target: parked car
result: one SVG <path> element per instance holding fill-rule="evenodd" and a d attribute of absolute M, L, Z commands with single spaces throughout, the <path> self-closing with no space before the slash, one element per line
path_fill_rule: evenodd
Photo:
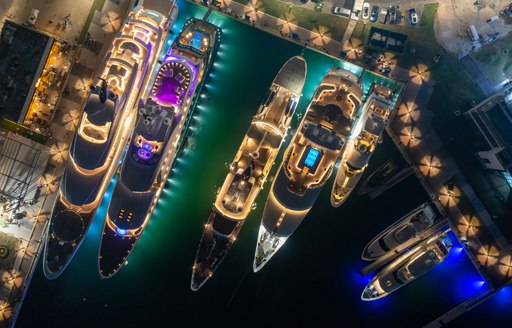
<path fill-rule="evenodd" d="M 390 6 L 389 13 L 389 17 L 388 22 L 391 24 L 397 23 L 396 22 L 397 15 L 396 6 Z"/>
<path fill-rule="evenodd" d="M 384 24 L 386 23 L 388 16 L 388 10 L 385 8 L 383 8 L 380 13 L 379 18 L 379 23 Z"/>
<path fill-rule="evenodd" d="M 362 17 L 365 21 L 366 20 L 369 18 L 370 8 L 370 4 L 367 2 L 366 1 L 363 5 L 362 13 Z"/>
<path fill-rule="evenodd" d="M 370 18 L 370 22 L 376 22 L 378 17 L 379 9 L 380 8 L 376 5 L 375 4 L 372 8 Z"/>
<path fill-rule="evenodd" d="M 337 15 L 351 16 L 350 15 L 352 10 L 341 7 L 334 7 L 333 9 L 333 13 Z"/>
<path fill-rule="evenodd" d="M 418 16 L 415 8 L 411 8 L 410 10 L 409 8 L 409 20 L 411 25 L 416 25 L 418 22 Z"/>

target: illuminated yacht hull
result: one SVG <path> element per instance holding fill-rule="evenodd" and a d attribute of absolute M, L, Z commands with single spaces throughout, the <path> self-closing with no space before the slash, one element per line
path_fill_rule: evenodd
<path fill-rule="evenodd" d="M 264 210 L 255 252 L 253 267 L 254 271 L 259 271 L 295 231 L 312 207 L 326 182 L 332 173 L 335 162 L 344 147 L 353 125 L 354 118 L 361 104 L 362 90 L 357 76 L 343 69 L 334 67 L 327 74 L 320 83 L 293 139 L 283 157 L 283 161 L 273 182 Z"/>
<path fill-rule="evenodd" d="M 364 195 L 369 193 L 380 186 L 389 183 L 398 171 L 398 167 L 396 163 L 391 159 L 385 163 L 381 166 L 366 179 L 361 185 L 358 191 L 358 195 Z"/>
<path fill-rule="evenodd" d="M 108 278 L 118 272 L 135 246 L 148 223 L 176 158 L 180 150 L 202 86 L 211 66 L 221 39 L 221 32 L 215 25 L 191 18 L 186 24 L 167 53 L 153 81 L 148 95 L 142 98 L 138 107 L 138 119 L 125 158 L 118 171 L 117 180 L 108 209 L 101 239 L 98 262 L 100 275 L 104 278 Z"/>
<path fill-rule="evenodd" d="M 305 60 L 297 56 L 287 61 L 276 76 L 268 91 L 266 98 L 259 108 L 229 169 L 228 174 L 220 190 L 209 217 L 197 251 L 192 274 L 191 285 L 192 290 L 198 290 L 211 276 L 223 259 L 235 241 L 237 236 L 252 208 L 255 200 L 265 182 L 286 134 L 300 98 L 305 80 L 307 68 Z"/>
<path fill-rule="evenodd" d="M 98 73 L 101 78 L 96 87 L 91 85 L 91 91 L 86 102 L 70 147 L 68 159 L 50 221 L 45 245 L 43 271 L 47 278 L 52 279 L 58 277 L 67 266 L 86 235 L 93 218 L 117 166 L 135 120 L 136 113 L 133 109 L 139 90 L 144 83 L 146 70 L 151 66 L 156 57 L 155 51 L 161 43 L 165 16 L 150 10 L 145 10 L 139 5 L 129 14 L 114 41 L 112 49 L 107 55 Z"/>
<path fill-rule="evenodd" d="M 392 225 L 386 229 L 368 243 L 362 253 L 362 259 L 367 260 L 374 260 L 390 252 L 393 252 L 397 247 L 414 239 L 418 241 L 419 239 L 419 235 L 434 224 L 435 215 L 428 203 L 425 203 L 404 216 Z"/>
<path fill-rule="evenodd" d="M 432 269 L 437 265 L 446 259 L 452 246 L 452 242 L 445 232 L 439 232 L 428 238 L 412 249 L 399 257 L 381 270 L 370 282 L 365 288 L 362 294 L 361 299 L 365 301 L 370 301 L 382 298 L 419 277 Z"/>
<path fill-rule="evenodd" d="M 362 109 L 362 114 L 355 124 L 350 140 L 340 162 L 331 194 L 331 205 L 338 208 L 349 196 L 359 181 L 375 149 L 376 145 L 382 141 L 382 134 L 389 121 L 389 117 L 392 109 L 392 100 L 393 94 L 391 90 L 378 84 L 373 84 L 369 95 Z"/>

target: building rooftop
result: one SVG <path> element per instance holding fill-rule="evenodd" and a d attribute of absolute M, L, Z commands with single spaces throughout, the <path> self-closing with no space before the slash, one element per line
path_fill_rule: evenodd
<path fill-rule="evenodd" d="M 50 50 L 53 39 L 45 35 L 7 20 L 2 29 L 0 36 L 0 116 L 18 122 L 22 120 L 24 115 L 24 108 L 27 100 L 29 100 L 40 71 Z"/>

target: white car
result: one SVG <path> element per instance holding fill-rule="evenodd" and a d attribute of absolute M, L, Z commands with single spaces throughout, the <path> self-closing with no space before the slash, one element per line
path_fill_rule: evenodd
<path fill-rule="evenodd" d="M 380 13 L 379 18 L 379 23 L 384 24 L 385 24 L 388 18 L 388 10 L 385 8 L 383 8 Z"/>
<path fill-rule="evenodd" d="M 409 8 L 409 17 L 411 25 L 417 25 L 418 21 L 418 16 L 415 8 L 411 8 L 410 10 Z"/>
<path fill-rule="evenodd" d="M 363 5 L 362 13 L 362 17 L 365 21 L 366 20 L 369 18 L 370 10 L 370 4 L 367 2 L 366 1 Z"/>

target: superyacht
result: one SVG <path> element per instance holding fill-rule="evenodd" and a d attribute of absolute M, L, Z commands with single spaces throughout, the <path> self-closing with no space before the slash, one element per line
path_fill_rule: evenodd
<path fill-rule="evenodd" d="M 134 124 L 136 114 L 134 107 L 139 91 L 144 84 L 146 72 L 153 64 L 163 41 L 169 23 L 163 14 L 138 6 L 129 14 L 113 42 L 112 48 L 107 54 L 98 73 L 100 77 L 91 87 L 69 149 L 69 153 L 58 194 L 51 216 L 45 245 L 43 270 L 46 277 L 52 279 L 58 277 L 67 266 L 86 235 L 92 220 L 115 171 Z"/>
<path fill-rule="evenodd" d="M 393 94 L 392 90 L 381 85 L 374 83 L 368 97 L 362 110 L 362 114 L 355 124 L 353 133 L 345 151 L 342 156 L 333 186 L 331 196 L 331 204 L 335 207 L 339 207 L 346 200 L 357 184 L 366 168 L 371 157 L 378 143 L 382 141 L 382 134 L 389 121 L 393 103 Z"/>
<path fill-rule="evenodd" d="M 301 95 L 306 76 L 307 66 L 304 58 L 297 56 L 287 61 L 278 73 L 270 87 L 263 102 L 256 113 L 237 153 L 229 168 L 228 174 L 219 192 L 205 227 L 198 249 L 193 268 L 191 283 L 192 290 L 197 290 L 206 282 L 222 261 L 235 241 L 237 236 L 252 208 L 255 200 L 264 184 L 285 137 Z"/>
<path fill-rule="evenodd" d="M 221 39 L 221 32 L 219 28 L 203 20 L 191 19 L 185 23 L 183 30 L 179 33 L 171 47 L 164 57 L 159 69 L 153 79 L 149 93 L 139 100 L 137 121 L 126 156 L 118 170 L 116 183 L 108 208 L 100 244 L 98 265 L 101 278 L 108 278 L 115 274 L 122 266 L 138 241 L 152 214 L 174 162 L 180 150 L 202 86 L 211 67 Z"/>
<path fill-rule="evenodd" d="M 285 151 L 281 165 L 273 182 L 264 210 L 256 247 L 253 271 L 258 272 L 278 250 L 298 227 L 312 207 L 326 182 L 332 174 L 335 163 L 344 148 L 351 131 L 355 117 L 361 104 L 362 90 L 358 77 L 352 73 L 339 67 L 333 67 L 321 81 L 289 147 Z"/>

